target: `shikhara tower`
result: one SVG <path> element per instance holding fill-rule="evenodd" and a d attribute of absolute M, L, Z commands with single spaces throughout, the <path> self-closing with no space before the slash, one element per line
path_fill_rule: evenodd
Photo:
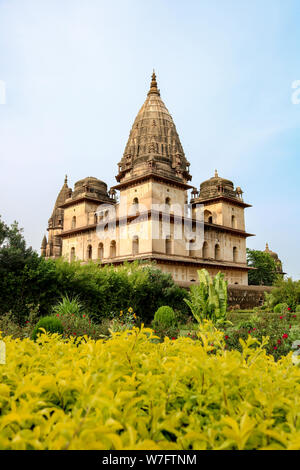
<path fill-rule="evenodd" d="M 66 179 L 56 201 L 48 227 L 48 239 L 43 238 L 41 252 L 46 258 L 64 256 L 69 260 L 76 259 L 84 261 L 92 260 L 107 264 L 119 264 L 125 261 L 141 260 L 145 263 L 154 261 L 161 270 L 171 273 L 177 284 L 186 285 L 197 281 L 197 269 L 206 268 L 213 276 L 219 271 L 224 272 L 229 284 L 248 285 L 246 254 L 246 238 L 252 235 L 245 232 L 244 209 L 251 206 L 243 201 L 241 188 L 234 188 L 232 181 L 219 177 L 216 170 L 214 176 L 201 184 L 199 191 L 188 183 L 191 179 L 190 164 L 186 158 L 173 120 L 161 98 L 154 71 L 150 87 L 145 101 L 134 121 L 124 153 L 118 165 L 117 185 L 109 190 L 104 182 L 94 177 L 87 177 L 75 183 L 74 191 L 68 187 Z M 178 216 L 178 208 L 184 215 L 188 201 L 191 205 L 187 217 L 194 228 L 200 209 L 204 218 L 203 238 L 200 246 L 194 244 L 193 236 L 181 229 L 182 220 Z M 108 205 L 114 208 L 115 229 L 111 231 L 107 221 L 111 214 Z M 192 189 L 190 200 L 188 191 Z M 170 221 L 166 228 L 165 220 Z"/>

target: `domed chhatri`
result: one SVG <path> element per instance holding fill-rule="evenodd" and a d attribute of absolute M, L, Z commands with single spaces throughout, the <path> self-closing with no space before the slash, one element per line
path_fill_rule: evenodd
<path fill-rule="evenodd" d="M 266 243 L 266 247 L 264 251 L 269 254 L 270 254 L 270 256 L 276 260 L 278 260 L 278 254 L 270 250 L 269 247 L 268 243 Z"/>
<path fill-rule="evenodd" d="M 101 197 L 102 196 L 108 196 L 107 191 L 107 184 L 104 182 L 94 177 L 87 177 L 85 178 L 80 180 L 76 182 L 74 186 L 73 199 L 74 199 L 85 193 L 89 193 L 92 195 Z"/>
<path fill-rule="evenodd" d="M 118 182 L 123 182 L 129 179 L 151 172 L 180 181 L 185 183 L 191 179 L 189 172 L 189 163 L 186 158 L 173 120 L 168 110 L 162 100 L 157 85 L 156 76 L 153 71 L 150 88 L 144 103 L 137 115 L 133 124 L 123 156 L 119 164 L 119 172 L 116 178 Z"/>
<path fill-rule="evenodd" d="M 76 182 L 73 190 L 68 186 L 67 177 L 59 192 L 48 226 L 48 239 L 43 238 L 41 252 L 46 258 L 64 257 L 70 261 L 77 259 L 83 262 L 94 261 L 100 265 L 111 264 L 116 265 L 137 260 L 147 264 L 154 262 L 162 271 L 170 274 L 179 285 L 188 286 L 197 279 L 197 270 L 206 268 L 212 276 L 222 271 L 229 284 L 248 285 L 248 269 L 246 257 L 246 239 L 251 235 L 245 231 L 244 209 L 251 206 L 243 201 L 243 191 L 230 180 L 220 177 L 216 170 L 213 177 L 201 183 L 200 190 L 190 185 L 190 165 L 186 157 L 172 117 L 161 98 L 155 72 L 153 72 L 146 98 L 133 123 L 123 155 L 118 165 L 117 184 L 109 189 L 104 181 L 90 176 Z M 111 231 L 108 227 L 107 217 L 111 217 L 107 204 L 113 206 L 115 228 Z M 197 232 L 199 211 L 201 221 L 201 235 Z M 201 239 L 194 243 L 195 235 Z"/>
<path fill-rule="evenodd" d="M 270 250 L 269 247 L 268 243 L 266 243 L 266 246 L 264 252 L 269 254 L 274 260 L 276 265 L 276 270 L 278 274 L 285 274 L 283 271 L 282 265 L 282 261 L 279 258 L 277 253 Z"/>
<path fill-rule="evenodd" d="M 242 201 L 242 194 L 243 192 L 239 186 L 235 190 L 234 185 L 232 181 L 223 178 L 219 176 L 217 170 L 215 170 L 215 175 L 211 178 L 205 181 L 200 184 L 200 188 L 199 199 L 204 199 L 216 197 L 221 196 L 226 196 L 232 198 L 238 198 Z"/>

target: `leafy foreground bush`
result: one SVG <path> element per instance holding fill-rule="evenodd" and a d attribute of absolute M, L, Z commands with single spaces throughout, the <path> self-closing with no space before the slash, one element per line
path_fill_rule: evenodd
<path fill-rule="evenodd" d="M 135 328 L 129 332 L 115 333 L 110 340 L 93 341 L 86 337 L 86 341 L 63 340 L 56 334 L 42 334 L 35 343 L 29 339 L 19 340 L 5 338 L 7 354 L 6 364 L 0 366 L 0 449 L 119 449 L 154 449 L 300 449 L 299 395 L 300 391 L 300 368 L 292 364 L 291 354 L 277 362 L 265 353 L 263 343 L 254 349 L 255 340 L 250 337 L 242 343 L 243 351 L 226 351 L 222 333 L 216 330 L 209 322 L 199 330 L 199 341 L 182 338 L 175 341 L 169 340 L 156 344 L 152 330 Z"/>

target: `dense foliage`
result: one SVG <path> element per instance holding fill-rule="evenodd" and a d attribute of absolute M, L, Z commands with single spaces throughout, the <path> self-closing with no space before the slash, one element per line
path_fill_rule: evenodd
<path fill-rule="evenodd" d="M 288 305 L 285 303 L 280 303 L 276 305 L 275 304 L 274 310 L 273 308 L 274 313 L 285 313 L 288 309 Z"/>
<path fill-rule="evenodd" d="M 270 255 L 270 254 L 263 251 L 247 249 L 247 264 L 251 267 L 257 269 L 248 271 L 248 281 L 249 285 L 261 285 L 272 286 L 278 277 L 276 270 L 276 264 L 274 260 Z"/>
<path fill-rule="evenodd" d="M 103 267 L 93 262 L 83 265 L 79 261 L 70 263 L 62 259 L 54 260 L 46 260 L 26 246 L 22 231 L 15 222 L 10 228 L 0 219 L 0 315 L 6 314 L 11 311 L 16 322 L 23 324 L 29 316 L 31 307 L 39 305 L 39 314 L 42 316 L 51 314 L 52 308 L 57 302 L 59 296 L 77 297 L 84 307 L 86 313 L 93 317 L 97 321 L 132 307 L 144 323 L 150 324 L 153 318 L 153 314 L 161 305 L 168 305 L 184 313 L 188 310 L 183 300 L 186 293 L 174 283 L 171 275 L 163 272 L 152 265 L 148 266 L 136 263 L 128 264 L 119 267 L 107 266 Z"/>
<path fill-rule="evenodd" d="M 287 279 L 277 279 L 272 290 L 271 294 L 266 294 L 266 304 L 269 308 L 273 309 L 277 304 L 281 303 L 285 303 L 292 311 L 296 311 L 297 305 L 300 304 L 300 280 L 294 282 L 291 277 Z"/>
<path fill-rule="evenodd" d="M 250 337 L 241 344 L 242 352 L 226 350 L 223 335 L 207 323 L 198 332 L 199 341 L 186 338 L 155 344 L 152 330 L 144 329 L 114 334 L 111 340 L 87 341 L 64 340 L 43 333 L 35 343 L 29 339 L 19 340 L 5 338 L 7 354 L 6 364 L 0 366 L 0 449 L 113 449 L 167 449 L 300 449 L 299 397 L 300 391 L 300 368 L 292 364 L 291 353 L 277 362 L 265 353 L 263 346 Z"/>
<path fill-rule="evenodd" d="M 236 349 L 241 351 L 241 346 L 240 339 L 246 340 L 249 335 L 261 341 L 265 337 L 269 336 L 269 341 L 266 346 L 266 350 L 268 354 L 272 356 L 277 360 L 291 351 L 293 343 L 300 339 L 300 329 L 299 316 L 292 312 L 286 311 L 286 313 L 265 313 L 245 315 L 239 314 L 240 320 L 231 318 L 233 324 L 230 326 L 224 326 L 222 329 L 225 333 L 226 348 L 230 349 Z"/>

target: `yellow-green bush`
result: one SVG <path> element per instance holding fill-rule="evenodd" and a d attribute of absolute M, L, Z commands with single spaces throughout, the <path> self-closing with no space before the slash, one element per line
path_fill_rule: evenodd
<path fill-rule="evenodd" d="M 225 350 L 222 333 L 208 323 L 199 331 L 200 341 L 193 341 L 187 337 L 173 341 L 167 338 L 161 344 L 152 339 L 155 334 L 149 329 L 134 329 L 128 332 L 113 334 L 112 339 L 94 341 L 86 338 L 79 343 L 75 339 L 63 340 L 56 334 L 43 334 L 37 340 L 4 338 L 6 345 L 6 364 L 0 366 L 0 449 L 154 449 L 300 449 L 300 368 L 292 364 L 291 354 L 275 363 L 273 356 L 267 356 L 262 346 L 255 349 L 251 346 L 256 340 L 249 338 L 243 345 L 243 352 Z"/>

